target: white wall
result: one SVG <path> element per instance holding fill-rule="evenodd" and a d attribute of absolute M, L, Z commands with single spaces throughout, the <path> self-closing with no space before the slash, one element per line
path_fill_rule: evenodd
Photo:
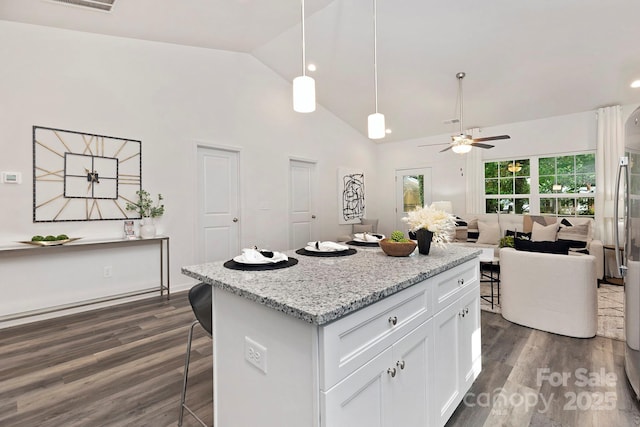
<path fill-rule="evenodd" d="M 368 177 L 375 173 L 375 144 L 319 106 L 315 113 L 306 115 L 293 113 L 291 103 L 291 85 L 250 55 L 113 37 L 0 21 L 0 171 L 20 171 L 24 180 L 21 185 L 0 185 L 0 245 L 37 234 L 65 234 L 90 238 L 122 236 L 123 221 L 48 223 L 32 223 L 32 125 L 142 140 L 143 189 L 165 195 L 166 214 L 158 221 L 159 232 L 171 236 L 172 286 L 184 287 L 192 283 L 180 273 L 180 266 L 194 264 L 196 143 L 241 149 L 241 245 L 265 244 L 274 249 L 286 249 L 288 245 L 287 206 L 289 157 L 317 160 L 320 208 L 317 214 L 321 239 L 332 239 L 351 230 L 337 224 L 337 167 L 362 168 Z M 370 216 L 376 216 L 376 204 L 372 197 L 366 208 Z M 2 276 L 0 286 L 11 286 L 12 277 Z M 368 188 L 373 193 L 372 180 L 368 180 Z"/>

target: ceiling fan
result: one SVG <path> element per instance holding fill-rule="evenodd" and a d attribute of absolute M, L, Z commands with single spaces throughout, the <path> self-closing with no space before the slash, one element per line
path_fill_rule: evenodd
<path fill-rule="evenodd" d="M 440 151 L 441 152 L 447 151 L 451 149 L 456 153 L 461 154 L 468 153 L 472 147 L 477 147 L 486 149 L 493 148 L 495 145 L 485 144 L 482 142 L 506 139 L 510 139 L 510 135 L 501 135 L 489 137 L 474 138 L 464 131 L 463 120 L 463 101 L 462 80 L 467 74 L 463 72 L 459 72 L 455 75 L 458 80 L 459 119 L 454 119 L 448 122 L 451 123 L 459 123 L 459 133 L 451 136 L 452 140 L 448 147 Z M 429 145 L 420 145 L 424 147 Z M 445 145 L 443 144 L 434 144 L 437 145 Z"/>

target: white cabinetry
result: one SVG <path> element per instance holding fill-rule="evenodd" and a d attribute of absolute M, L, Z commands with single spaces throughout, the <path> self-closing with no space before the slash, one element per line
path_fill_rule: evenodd
<path fill-rule="evenodd" d="M 448 306 L 435 315 L 434 322 L 435 366 L 437 367 L 435 374 L 436 403 L 434 409 L 434 425 L 439 426 L 444 425 L 450 417 L 480 372 L 481 368 L 480 313 L 479 304 L 479 287 L 476 282 L 471 289 Z"/>
<path fill-rule="evenodd" d="M 430 387 L 433 382 L 428 367 L 432 365 L 432 320 L 425 322 L 368 362 L 329 391 L 322 394 L 324 415 L 322 425 L 328 427 L 379 426 L 428 426 L 430 417 L 429 403 L 432 399 Z"/>
<path fill-rule="evenodd" d="M 214 407 L 215 425 L 230 427 L 257 425 L 264 427 L 300 426 L 319 427 L 408 427 L 443 426 L 480 371 L 479 261 L 475 258 L 411 286 L 327 324 L 313 325 L 216 287 L 213 298 L 214 330 Z M 246 360 L 247 339 L 264 347 L 265 369 L 259 368 Z"/>
<path fill-rule="evenodd" d="M 364 310 L 334 322 L 321 330 L 321 354 L 325 355 L 321 369 L 321 410 L 321 425 L 325 427 L 389 426 L 418 427 L 444 425 L 479 373 L 481 368 L 480 347 L 479 287 L 477 262 L 468 262 L 403 291 Z"/>

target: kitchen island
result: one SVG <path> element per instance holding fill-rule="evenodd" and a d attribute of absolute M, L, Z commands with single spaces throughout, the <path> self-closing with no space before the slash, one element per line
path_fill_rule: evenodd
<path fill-rule="evenodd" d="M 300 263 L 289 268 L 269 271 L 238 271 L 225 268 L 222 262 L 183 267 L 183 274 L 213 285 L 214 419 L 219 427 L 248 426 L 407 426 L 444 425 L 480 371 L 479 252 L 474 249 L 451 245 L 443 249 L 433 247 L 429 256 L 416 254 L 405 258 L 388 257 L 378 248 L 359 248 L 356 254 L 343 257 L 309 257 L 288 252 L 288 256 L 297 258 Z"/>

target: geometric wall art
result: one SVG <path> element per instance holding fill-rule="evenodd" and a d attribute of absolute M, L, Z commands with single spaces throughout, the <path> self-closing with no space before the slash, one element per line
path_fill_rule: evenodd
<path fill-rule="evenodd" d="M 364 171 L 341 168 L 338 171 L 338 210 L 339 224 L 349 224 L 360 223 L 360 218 L 365 217 L 365 188 Z"/>
<path fill-rule="evenodd" d="M 136 191 L 141 190 L 141 141 L 78 132 L 37 126 L 33 126 L 33 222 L 40 222 L 112 220 L 132 218 L 140 218 L 139 213 L 125 210 L 126 202 L 137 202 Z"/>

